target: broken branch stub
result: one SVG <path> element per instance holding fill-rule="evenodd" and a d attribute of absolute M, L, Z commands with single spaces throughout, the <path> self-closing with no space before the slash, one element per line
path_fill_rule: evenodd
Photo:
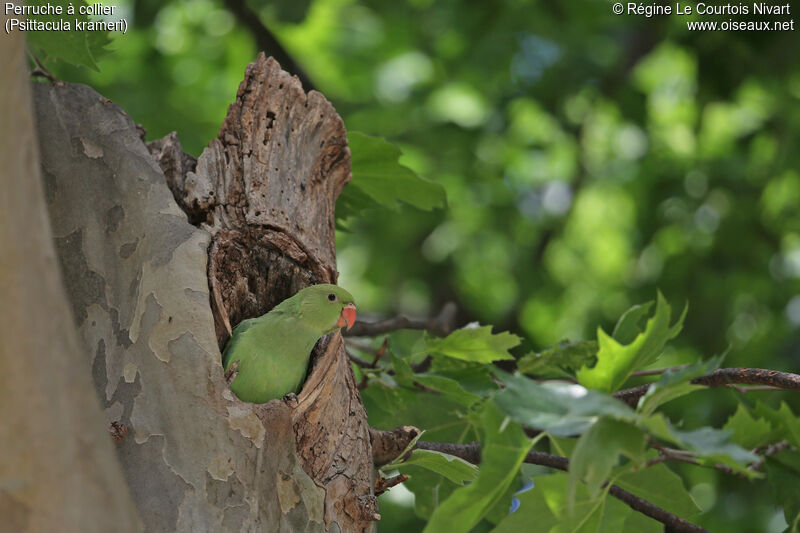
<path fill-rule="evenodd" d="M 277 62 L 262 55 L 245 70 L 245 76 L 218 134 L 193 165 L 191 158 L 184 155 L 175 133 L 149 145 L 150 150 L 161 166 L 176 200 L 193 222 L 210 231 L 214 237 L 210 262 L 211 283 L 217 287 L 224 307 L 215 311 L 234 325 L 245 318 L 261 315 L 306 285 L 336 282 L 334 215 L 335 201 L 350 178 L 350 157 L 344 125 L 331 104 L 319 92 L 304 93 L 298 79 L 281 70 Z M 222 348 L 229 337 L 222 319 L 217 323 L 217 336 Z"/>
<path fill-rule="evenodd" d="M 305 93 L 298 79 L 281 70 L 276 61 L 261 54 L 248 68 L 216 139 L 212 140 L 195 163 L 183 155 L 176 134 L 150 144 L 150 152 L 159 160 L 175 199 L 194 223 L 212 233 L 208 265 L 209 283 L 217 339 L 221 349 L 240 320 L 264 314 L 281 301 L 310 284 L 336 283 L 334 210 L 337 197 L 350 178 L 350 156 L 343 123 L 331 104 L 318 92 Z M 328 528 L 335 522 L 342 531 L 367 531 L 378 514 L 372 487 L 373 468 L 366 415 L 348 362 L 341 336 L 337 333 L 320 341 L 312 355 L 312 370 L 291 414 L 298 455 L 307 474 L 326 490 L 325 521 Z M 268 429 L 266 410 L 257 410 Z"/>

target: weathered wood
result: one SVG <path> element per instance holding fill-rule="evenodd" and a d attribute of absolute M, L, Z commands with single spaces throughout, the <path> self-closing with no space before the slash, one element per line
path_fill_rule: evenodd
<path fill-rule="evenodd" d="M 212 140 L 192 169 L 191 160 L 184 157 L 175 133 L 150 145 L 150 149 L 163 169 L 178 203 L 191 218 L 215 236 L 210 268 L 225 307 L 222 311 L 233 325 L 248 317 L 259 316 L 301 288 L 316 283 L 336 282 L 334 211 L 336 199 L 350 178 L 350 157 L 343 123 L 331 104 L 318 92 L 305 93 L 298 80 L 282 70 L 273 59 L 262 56 L 249 65 L 216 139 Z M 217 333 L 222 347 L 227 339 L 227 331 L 218 324 Z"/>

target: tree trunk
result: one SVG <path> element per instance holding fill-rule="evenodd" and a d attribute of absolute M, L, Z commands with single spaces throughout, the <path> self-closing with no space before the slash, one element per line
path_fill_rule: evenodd
<path fill-rule="evenodd" d="M 250 66 L 219 133 L 197 160 L 183 153 L 175 133 L 146 147 L 135 125 L 122 110 L 87 87 L 35 84 L 34 91 L 48 206 L 65 284 L 101 403 L 105 410 L 105 422 L 117 435 L 117 451 L 128 486 L 146 531 L 282 531 L 370 531 L 376 517 L 371 451 L 365 414 L 339 334 L 321 339 L 312 358 L 312 369 L 297 402 L 276 400 L 263 405 L 244 404 L 233 396 L 223 376 L 220 351 L 232 327 L 245 318 L 259 315 L 306 285 L 335 281 L 334 205 L 350 174 L 344 126 L 330 103 L 316 91 L 305 95 L 298 81 L 262 56 Z"/>
<path fill-rule="evenodd" d="M 0 162 L 0 334 L 0 532 L 132 532 L 142 530 L 109 435 L 102 423 L 102 417 L 91 382 L 89 362 L 81 350 L 60 276 L 45 205 L 39 165 L 39 151 L 35 133 L 23 33 L 19 32 L 0 38 L 0 57 L 8 60 L 0 77 Z"/>

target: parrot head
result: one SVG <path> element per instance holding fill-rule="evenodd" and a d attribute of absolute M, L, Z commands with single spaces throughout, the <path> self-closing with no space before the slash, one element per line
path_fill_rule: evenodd
<path fill-rule="evenodd" d="M 341 327 L 351 328 L 356 319 L 356 309 L 353 296 L 343 288 L 330 284 L 320 284 L 311 286 L 299 291 L 297 295 L 300 300 L 299 305 L 302 318 L 312 328 L 325 334 L 332 332 Z"/>

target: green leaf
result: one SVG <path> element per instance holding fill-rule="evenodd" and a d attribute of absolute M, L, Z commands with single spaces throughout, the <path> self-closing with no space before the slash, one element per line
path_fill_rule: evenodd
<path fill-rule="evenodd" d="M 63 10 L 61 15 L 36 15 L 35 20 L 43 22 L 70 21 L 70 31 L 30 31 L 26 33 L 27 40 L 39 58 L 45 61 L 49 57 L 61 59 L 76 66 L 81 65 L 99 72 L 97 61 L 109 52 L 106 48 L 111 41 L 106 31 L 77 30 L 75 20 L 82 22 L 89 20 L 88 16 L 79 14 L 78 7 L 86 4 L 80 0 L 33 0 L 27 4 L 36 5 L 44 5 L 61 6 Z M 67 9 L 70 4 L 75 6 L 75 14 L 67 15 Z"/>
<path fill-rule="evenodd" d="M 689 493 L 684 486 L 681 478 L 662 463 L 653 465 L 646 468 L 624 473 L 615 479 L 614 483 L 624 489 L 658 506 L 682 517 L 688 519 L 698 514 L 700 510 Z"/>
<path fill-rule="evenodd" d="M 773 489 L 776 498 L 783 507 L 785 520 L 789 525 L 788 532 L 797 533 L 800 529 L 800 453 L 793 450 L 784 450 L 774 455 L 766 458 L 765 464 L 768 476 L 767 477 Z"/>
<path fill-rule="evenodd" d="M 747 469 L 746 465 L 756 460 L 756 456 L 729 441 L 729 433 L 705 427 L 694 431 L 681 431 L 673 427 L 660 412 L 643 418 L 625 404 L 609 395 L 586 389 L 579 385 L 556 382 L 539 383 L 519 375 L 510 375 L 495 369 L 496 374 L 505 382 L 505 388 L 494 396 L 495 403 L 512 418 L 524 425 L 545 431 L 558 437 L 571 437 L 585 432 L 602 417 L 634 424 L 658 438 L 675 444 L 695 453 L 699 461 L 705 463 L 722 463 L 751 477 L 759 475 Z"/>
<path fill-rule="evenodd" d="M 391 358 L 397 382 L 409 388 L 414 388 L 418 384 L 433 390 L 453 400 L 466 406 L 470 406 L 480 400 L 480 396 L 471 393 L 465 390 L 459 381 L 432 373 L 427 373 L 415 374 L 406 360 L 398 357 L 392 353 Z"/>
<path fill-rule="evenodd" d="M 572 456 L 575 447 L 577 443 L 577 439 L 573 436 L 569 437 L 555 437 L 552 433 L 548 433 L 548 439 L 550 446 L 550 453 L 567 457 Z"/>
<path fill-rule="evenodd" d="M 413 465 L 404 468 L 403 472 L 411 477 L 403 485 L 414 494 L 414 511 L 421 518 L 428 519 L 439 505 L 461 486 L 441 475 L 425 468 Z"/>
<path fill-rule="evenodd" d="M 354 363 L 351 363 L 351 367 L 356 383 L 360 383 L 363 378 L 364 374 L 360 366 Z"/>
<path fill-rule="evenodd" d="M 407 361 L 391 353 L 391 357 L 392 365 L 395 371 L 395 377 L 398 383 L 408 386 L 412 386 L 415 378 L 414 373 Z"/>
<path fill-rule="evenodd" d="M 637 464 L 643 462 L 645 449 L 645 434 L 634 425 L 624 422 L 607 418 L 602 418 L 580 437 L 570 460 L 569 472 L 570 476 L 570 493 L 574 495 L 575 487 L 579 481 L 585 481 L 591 497 L 597 497 L 603 483 L 608 480 L 609 475 L 618 462 L 619 455 L 624 455 Z"/>
<path fill-rule="evenodd" d="M 445 477 L 449 480 L 459 485 L 463 485 L 467 482 L 473 481 L 478 476 L 478 467 L 459 458 L 448 454 L 435 451 L 417 449 L 413 451 L 411 457 L 407 460 L 401 463 L 395 464 L 393 467 L 403 473 L 408 466 L 418 466 L 439 474 Z"/>
<path fill-rule="evenodd" d="M 694 385 L 690 381 L 695 378 L 709 373 L 718 368 L 724 359 L 723 355 L 703 361 L 699 361 L 679 369 L 664 371 L 659 380 L 651 385 L 646 393 L 639 401 L 637 411 L 645 416 L 649 416 L 660 406 L 674 399 L 704 387 L 700 385 Z"/>
<path fill-rule="evenodd" d="M 595 391 L 588 390 L 580 385 L 561 382 L 546 382 L 540 384 L 519 374 L 511 375 L 495 369 L 495 374 L 506 384 L 505 388 L 494 396 L 494 400 L 501 409 L 519 423 L 562 437 L 574 436 L 587 430 L 601 417 L 605 416 L 613 419 L 635 423 L 638 419 L 636 414 L 629 406 L 609 395 Z"/>
<path fill-rule="evenodd" d="M 742 448 L 734 443 L 730 442 L 730 433 L 709 427 L 705 427 L 690 431 L 682 431 L 675 428 L 669 422 L 660 412 L 643 419 L 641 426 L 646 428 L 655 436 L 678 445 L 694 453 L 701 464 L 709 464 L 720 463 L 731 467 L 734 471 L 742 473 L 749 477 L 760 477 L 759 473 L 746 469 L 747 465 L 757 460 L 758 456 Z"/>
<path fill-rule="evenodd" d="M 772 424 L 773 428 L 777 430 L 772 440 L 786 439 L 792 445 L 796 447 L 800 447 L 800 419 L 796 416 L 785 402 L 781 402 L 780 408 L 777 410 L 772 409 L 758 401 L 754 410 L 754 414 L 764 418 Z"/>
<path fill-rule="evenodd" d="M 345 219 L 365 209 L 379 207 L 397 209 L 401 202 L 425 210 L 446 206 L 446 197 L 444 189 L 438 184 L 422 179 L 411 170 L 398 162 L 401 152 L 397 147 L 382 139 L 351 131 L 347 134 L 351 155 L 352 179 L 338 199 L 336 215 L 340 219 Z"/>
<path fill-rule="evenodd" d="M 628 344 L 634 341 L 637 336 L 644 331 L 641 325 L 642 320 L 648 313 L 654 302 L 650 301 L 642 304 L 635 305 L 622 314 L 614 328 L 612 335 L 614 339 L 623 344 Z"/>
<path fill-rule="evenodd" d="M 520 338 L 508 332 L 492 334 L 492 326 L 483 326 L 481 327 L 466 327 L 455 331 L 444 338 L 427 337 L 427 351 L 434 356 L 441 355 L 462 360 L 483 363 L 489 363 L 499 360 L 514 360 L 508 350 L 520 344 Z"/>
<path fill-rule="evenodd" d="M 534 480 L 535 488 L 517 496 L 520 501 L 520 507 L 517 512 L 502 521 L 491 533 L 508 533 L 520 531 L 538 531 L 554 533 L 592 533 L 621 531 L 625 522 L 633 512 L 628 506 L 603 492 L 599 498 L 593 498 L 584 484 L 576 487 L 575 502 L 570 506 L 567 496 L 568 474 L 559 472 L 551 475 L 538 476 Z M 543 512 L 545 505 L 549 513 Z M 538 520 L 541 512 L 542 522 Z"/>
<path fill-rule="evenodd" d="M 422 385 L 428 388 L 439 392 L 443 395 L 466 406 L 470 406 L 481 400 L 481 397 L 465 390 L 461 383 L 458 381 L 447 377 L 429 373 L 415 374 L 415 380 Z"/>
<path fill-rule="evenodd" d="M 343 221 L 356 216 L 363 211 L 371 209 L 378 209 L 382 206 L 377 202 L 361 188 L 354 186 L 352 181 L 345 187 L 336 202 L 335 216 L 337 225 L 337 229 L 348 229 Z"/>
<path fill-rule="evenodd" d="M 388 373 L 382 371 L 370 377 L 370 383 L 378 384 L 387 388 L 397 388 L 398 384 L 394 377 Z"/>
<path fill-rule="evenodd" d="M 664 525 L 661 523 L 645 515 L 638 512 L 633 512 L 625 521 L 624 527 L 620 533 L 664 533 Z"/>
<path fill-rule="evenodd" d="M 730 432 L 732 440 L 743 447 L 748 449 L 752 449 L 769 443 L 773 441 L 774 430 L 772 424 L 763 418 L 759 417 L 753 417 L 750 412 L 743 404 L 739 404 L 735 413 L 731 416 L 722 428 Z"/>
<path fill-rule="evenodd" d="M 584 485 L 578 485 L 574 502 L 570 505 L 569 499 L 560 494 L 549 492 L 548 497 L 552 511 L 561 518 L 561 524 L 551 531 L 551 533 L 581 533 L 614 532 L 621 530 L 626 520 L 633 512 L 628 506 L 604 492 L 597 498 L 593 498 Z M 547 479 L 539 484 L 545 485 L 551 480 Z M 558 489 L 563 490 L 559 479 Z M 560 479 L 563 475 L 558 475 Z"/>
<path fill-rule="evenodd" d="M 429 533 L 443 531 L 452 533 L 467 532 L 479 522 L 500 499 L 514 480 L 532 442 L 525 434 L 519 424 L 508 422 L 504 414 L 491 401 L 487 401 L 480 415 L 482 459 L 477 479 L 469 485 L 458 489 L 434 511 L 424 531 Z"/>
<path fill-rule="evenodd" d="M 521 485 L 522 473 L 525 463 L 523 463 L 514 479 L 508 486 L 505 491 L 488 511 L 482 520 L 483 523 L 490 523 L 496 525 L 509 515 L 512 502 Z"/>
<path fill-rule="evenodd" d="M 514 513 L 509 515 L 497 524 L 491 533 L 517 533 L 531 530 L 531 525 L 536 523 L 536 531 L 547 532 L 559 523 L 559 519 L 552 513 L 542 490 L 538 490 L 534 489 L 515 496 L 520 500 L 520 508 Z M 536 484 L 544 476 L 537 478 Z"/>
<path fill-rule="evenodd" d="M 583 367 L 577 374 L 579 383 L 589 388 L 612 392 L 619 389 L 631 373 L 654 362 L 661 354 L 665 344 L 679 333 L 686 313 L 686 308 L 675 324 L 670 325 L 670 307 L 659 291 L 654 316 L 648 320 L 645 330 L 641 333 L 629 344 L 622 344 L 606 334 L 602 329 L 598 329 L 598 344 L 597 363 L 593 368 Z"/>
<path fill-rule="evenodd" d="M 457 381 L 464 390 L 479 397 L 485 397 L 489 396 L 498 390 L 498 386 L 492 378 L 490 368 L 486 364 L 475 363 L 444 357 L 433 359 L 431 366 L 431 374 L 446 377 Z"/>
<path fill-rule="evenodd" d="M 465 409 L 464 405 L 444 395 L 402 388 L 391 389 L 378 385 L 370 385 L 360 393 L 368 415 L 368 421 L 372 427 L 387 429 L 395 428 L 399 421 L 426 431 L 426 440 L 458 443 L 476 440 L 477 436 L 471 423 L 464 415 Z"/>
<path fill-rule="evenodd" d="M 518 362 L 518 370 L 522 373 L 535 377 L 544 379 L 555 378 L 573 378 L 577 370 L 584 366 L 590 366 L 595 363 L 598 347 L 596 341 L 561 341 L 560 343 L 539 353 L 532 352 L 522 357 Z"/>

